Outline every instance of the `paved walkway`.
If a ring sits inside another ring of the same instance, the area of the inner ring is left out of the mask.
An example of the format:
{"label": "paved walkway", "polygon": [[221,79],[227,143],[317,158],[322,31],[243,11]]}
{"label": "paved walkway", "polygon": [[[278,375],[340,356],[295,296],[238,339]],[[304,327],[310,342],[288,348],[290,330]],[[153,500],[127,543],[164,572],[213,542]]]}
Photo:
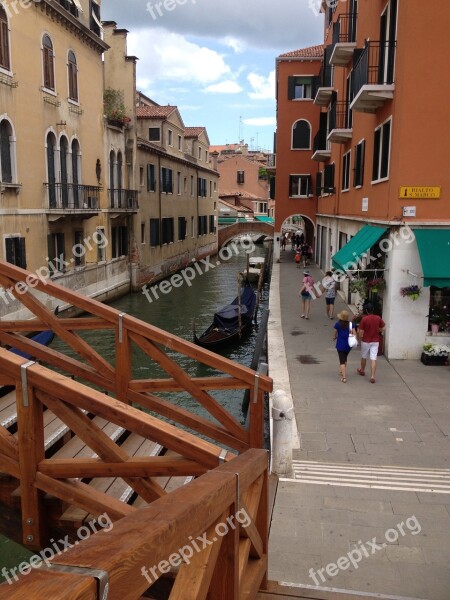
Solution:
{"label": "paved walkway", "polygon": [[[303,270],[296,268],[291,251],[284,251],[281,264],[275,264],[269,330],[270,346],[280,347],[280,330],[284,338],[285,359],[272,352],[268,359],[276,388],[286,388],[285,360],[295,409],[300,445],[294,452],[294,474],[279,483],[271,529],[269,578],[277,581],[378,594],[435,600],[450,600],[450,367],[423,366],[419,361],[389,361],[379,357],[376,385],[370,384],[368,376],[362,377],[355,372],[359,364],[359,348],[350,353],[347,385],[340,381],[338,358],[332,339],[334,322],[326,318],[324,297],[313,301],[309,321],[301,319],[298,292]],[[316,282],[324,276],[314,265],[310,270]],[[348,306],[339,298],[336,303],[335,314]],[[280,299],[275,287],[279,277]]]}

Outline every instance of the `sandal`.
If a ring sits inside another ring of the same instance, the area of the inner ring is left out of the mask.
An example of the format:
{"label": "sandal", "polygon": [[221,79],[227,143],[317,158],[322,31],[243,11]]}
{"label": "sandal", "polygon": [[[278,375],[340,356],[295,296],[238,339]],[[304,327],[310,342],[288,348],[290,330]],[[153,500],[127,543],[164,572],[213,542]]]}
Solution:
{"label": "sandal", "polygon": [[358,367],[357,372],[358,374],[362,376],[365,376],[365,372],[363,371],[359,368]]}
{"label": "sandal", "polygon": [[370,380],[370,381],[373,385],[375,382],[375,378],[371,377]]}

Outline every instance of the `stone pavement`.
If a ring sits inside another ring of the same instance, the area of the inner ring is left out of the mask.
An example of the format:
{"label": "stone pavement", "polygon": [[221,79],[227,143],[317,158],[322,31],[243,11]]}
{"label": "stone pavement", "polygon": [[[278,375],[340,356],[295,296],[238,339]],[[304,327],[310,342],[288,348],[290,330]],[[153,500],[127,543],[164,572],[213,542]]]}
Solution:
{"label": "stone pavement", "polygon": [[[324,297],[313,301],[309,321],[301,319],[298,293],[302,272],[293,262],[293,252],[284,251],[279,264],[274,265],[274,277],[270,300],[269,345],[269,366],[275,389],[286,388],[285,360],[301,446],[294,450],[294,473],[279,483],[271,526],[269,556],[269,580],[360,592],[388,597],[396,596],[434,600],[450,600],[450,367],[423,366],[420,361],[389,361],[379,356],[376,385],[356,373],[360,356],[358,347],[350,353],[347,385],[340,381],[338,358],[332,339],[334,322],[326,318]],[[313,265],[309,270],[317,282],[324,274]],[[337,297],[335,314],[348,307]],[[277,350],[284,340],[285,358]]]}

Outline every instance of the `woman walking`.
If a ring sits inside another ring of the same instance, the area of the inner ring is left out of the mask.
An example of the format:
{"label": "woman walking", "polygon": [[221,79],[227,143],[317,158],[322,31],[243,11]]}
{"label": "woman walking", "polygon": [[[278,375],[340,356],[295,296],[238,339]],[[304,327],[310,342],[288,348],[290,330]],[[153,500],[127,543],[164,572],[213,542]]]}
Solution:
{"label": "woman walking", "polygon": [[314,280],[310,274],[309,270],[304,270],[303,272],[304,278],[303,276],[302,286],[299,292],[301,298],[302,304],[301,313],[301,318],[309,319],[310,306],[311,302],[313,285],[314,285]]}
{"label": "woman walking", "polygon": [[334,336],[333,338],[336,342],[336,349],[338,353],[340,366],[341,380],[343,383],[347,383],[346,372],[347,362],[348,356],[351,350],[348,339],[350,334],[355,335],[357,334],[350,321],[350,316],[348,311],[342,310],[336,317],[340,320],[334,324]]}

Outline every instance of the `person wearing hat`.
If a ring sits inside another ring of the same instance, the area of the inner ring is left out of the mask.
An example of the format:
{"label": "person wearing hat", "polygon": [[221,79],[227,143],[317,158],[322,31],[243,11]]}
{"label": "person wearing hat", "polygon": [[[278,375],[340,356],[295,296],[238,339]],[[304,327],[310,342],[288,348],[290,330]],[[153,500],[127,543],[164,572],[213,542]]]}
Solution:
{"label": "person wearing hat", "polygon": [[370,358],[371,364],[371,373],[370,382],[375,384],[375,377],[379,345],[380,335],[385,329],[385,323],[380,316],[374,314],[374,306],[370,303],[366,303],[364,307],[364,315],[359,325],[358,332],[358,336],[361,342],[361,366],[357,370],[358,374],[364,377],[367,359]]}
{"label": "person wearing hat", "polygon": [[311,303],[314,280],[310,274],[309,270],[303,270],[303,277],[302,286],[300,289],[299,294],[301,298],[302,303],[301,314],[301,318],[309,319],[310,305]]}
{"label": "person wearing hat", "polygon": [[350,334],[356,336],[356,332],[350,320],[350,315],[348,311],[344,310],[337,315],[338,320],[334,326],[334,339],[336,342],[336,348],[339,359],[341,376],[341,380],[343,383],[347,383],[346,372],[348,356],[351,350],[348,340]]}

